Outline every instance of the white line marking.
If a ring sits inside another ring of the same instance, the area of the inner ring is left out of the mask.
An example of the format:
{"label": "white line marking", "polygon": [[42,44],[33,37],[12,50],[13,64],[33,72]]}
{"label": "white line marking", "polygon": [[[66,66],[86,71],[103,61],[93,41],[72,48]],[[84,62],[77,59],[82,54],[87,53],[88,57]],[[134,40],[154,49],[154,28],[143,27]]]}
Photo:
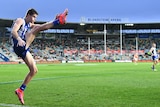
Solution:
{"label": "white line marking", "polygon": [[73,64],[76,66],[94,66],[98,64],[96,64]]}
{"label": "white line marking", "polygon": [[18,105],[14,104],[10,104],[0,103],[0,106],[9,107],[28,107],[30,106]]}
{"label": "white line marking", "polygon": [[[61,78],[65,78],[76,77],[83,76],[87,76],[89,74],[82,74],[82,75],[68,76],[60,76],[52,77],[42,78],[38,78],[31,80],[33,81],[46,80],[57,79]],[[0,85],[7,84],[11,84],[21,82],[23,82],[23,80],[15,80],[17,81],[12,81],[4,82],[0,82]]]}

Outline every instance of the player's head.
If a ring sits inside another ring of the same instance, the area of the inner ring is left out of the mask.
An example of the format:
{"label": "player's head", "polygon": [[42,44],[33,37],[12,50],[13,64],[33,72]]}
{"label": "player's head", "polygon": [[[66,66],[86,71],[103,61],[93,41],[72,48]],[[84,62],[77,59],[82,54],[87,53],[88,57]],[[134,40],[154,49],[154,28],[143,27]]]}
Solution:
{"label": "player's head", "polygon": [[26,18],[28,22],[34,23],[35,22],[38,15],[38,12],[34,9],[32,8],[28,10],[26,14],[26,17],[24,18]]}
{"label": "player's head", "polygon": [[156,44],[154,43],[153,42],[152,47],[156,47]]}

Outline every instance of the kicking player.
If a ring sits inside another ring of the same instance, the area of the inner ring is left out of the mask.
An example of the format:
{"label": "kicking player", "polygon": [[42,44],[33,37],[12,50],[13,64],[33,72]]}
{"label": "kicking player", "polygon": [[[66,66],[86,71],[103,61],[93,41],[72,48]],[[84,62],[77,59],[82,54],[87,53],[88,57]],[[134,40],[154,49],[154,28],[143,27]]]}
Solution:
{"label": "kicking player", "polygon": [[155,68],[156,64],[157,65],[159,58],[159,57],[156,51],[156,45],[157,44],[153,43],[151,48],[149,52],[149,54],[150,52],[152,57],[153,63],[152,67],[151,67],[153,71],[157,71]]}
{"label": "kicking player", "polygon": [[40,25],[38,24],[34,24],[38,15],[38,12],[34,9],[33,8],[28,10],[25,17],[23,18],[17,18],[13,24],[11,32],[11,35],[13,43],[13,47],[14,51],[17,55],[18,56],[22,58],[29,69],[29,73],[26,76],[21,86],[15,90],[16,96],[17,94],[19,101],[22,103],[20,104],[24,104],[24,98],[23,100],[24,92],[24,91],[27,85],[35,75],[36,74],[38,70],[34,60],[33,57],[29,51],[29,47],[31,43],[32,43],[35,38],[35,35],[41,31],[49,29],[57,25],[62,25],[66,23],[66,18],[68,13],[68,9],[67,9],[62,13],[56,16],[55,20],[50,22],[45,23]]}

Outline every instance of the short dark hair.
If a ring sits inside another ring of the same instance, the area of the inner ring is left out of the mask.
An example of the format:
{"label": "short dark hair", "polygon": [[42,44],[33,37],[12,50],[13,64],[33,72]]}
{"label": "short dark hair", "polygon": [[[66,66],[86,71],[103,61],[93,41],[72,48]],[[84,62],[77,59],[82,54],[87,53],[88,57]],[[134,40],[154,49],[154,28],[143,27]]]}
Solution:
{"label": "short dark hair", "polygon": [[38,12],[34,9],[32,8],[28,10],[26,15],[31,15],[35,14],[38,15]]}

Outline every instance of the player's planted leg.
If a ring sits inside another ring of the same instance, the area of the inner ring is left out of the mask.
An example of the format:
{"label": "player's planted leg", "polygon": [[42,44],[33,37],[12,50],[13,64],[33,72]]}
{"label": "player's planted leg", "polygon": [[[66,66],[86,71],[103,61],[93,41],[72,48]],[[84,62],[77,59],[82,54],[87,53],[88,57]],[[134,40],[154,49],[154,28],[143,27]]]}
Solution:
{"label": "player's planted leg", "polygon": [[23,100],[24,95],[22,90],[19,88],[15,90],[15,94],[16,94],[18,98],[22,105],[23,103],[24,105],[24,98]]}

